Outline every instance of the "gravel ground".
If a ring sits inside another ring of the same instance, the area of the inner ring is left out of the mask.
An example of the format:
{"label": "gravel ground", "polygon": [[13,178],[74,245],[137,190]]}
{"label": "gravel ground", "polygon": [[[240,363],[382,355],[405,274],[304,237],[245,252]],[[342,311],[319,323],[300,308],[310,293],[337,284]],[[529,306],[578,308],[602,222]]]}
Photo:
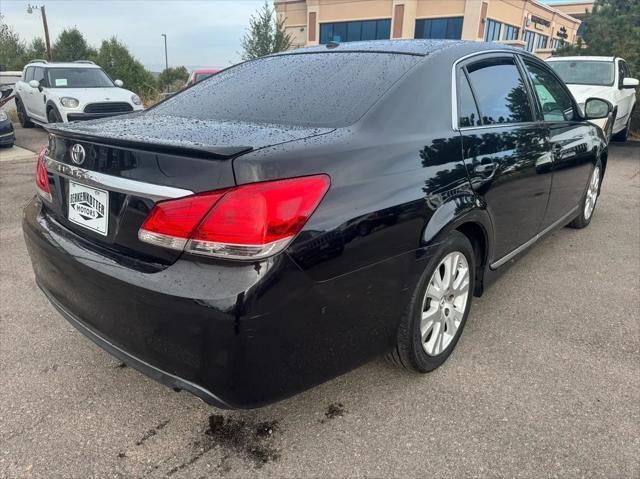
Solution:
{"label": "gravel ground", "polygon": [[0,477],[303,477],[418,477],[585,477],[636,478],[640,476],[640,143],[613,146],[602,195],[590,227],[584,230],[561,229],[540,243],[473,304],[471,315],[455,353],[443,367],[425,376],[404,373],[379,360],[290,399],[262,409],[245,412],[219,411],[184,393],[176,393],[127,368],[87,340],[55,312],[35,286],[19,223],[22,206],[33,193],[34,161],[0,163],[0,389]]}

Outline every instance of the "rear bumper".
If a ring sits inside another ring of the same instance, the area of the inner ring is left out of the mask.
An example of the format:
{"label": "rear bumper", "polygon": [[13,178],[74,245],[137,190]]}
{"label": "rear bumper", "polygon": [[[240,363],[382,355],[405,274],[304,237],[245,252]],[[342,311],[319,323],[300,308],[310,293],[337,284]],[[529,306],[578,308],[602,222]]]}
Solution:
{"label": "rear bumper", "polygon": [[225,408],[248,408],[257,407],[285,398],[352,369],[381,354],[391,346],[396,334],[399,305],[408,289],[406,282],[397,281],[415,264],[415,254],[409,254],[320,283],[313,281],[284,254],[260,262],[248,263],[219,262],[181,258],[169,267],[154,269],[108,251],[102,251],[44,214],[41,201],[36,198],[26,206],[23,217],[23,231],[38,285],[64,317],[96,343],[126,363],[166,385],[187,390],[213,405]]}

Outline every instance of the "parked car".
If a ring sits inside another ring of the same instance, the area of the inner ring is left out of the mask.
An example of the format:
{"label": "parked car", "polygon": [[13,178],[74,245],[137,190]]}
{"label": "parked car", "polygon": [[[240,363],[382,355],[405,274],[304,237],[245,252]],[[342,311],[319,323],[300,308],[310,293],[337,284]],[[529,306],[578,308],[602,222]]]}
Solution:
{"label": "parked car", "polygon": [[218,73],[221,70],[210,68],[197,68],[192,71],[189,76],[186,83],[179,89],[183,90]]}
{"label": "parked car", "polygon": [[222,408],[252,408],[285,398],[352,369],[384,353],[406,369],[425,373],[441,365],[455,348],[469,314],[472,296],[478,295],[522,253],[552,231],[566,225],[582,229],[591,222],[607,164],[607,143],[601,129],[587,121],[612,115],[610,102],[589,98],[582,113],[564,83],[547,64],[527,52],[501,45],[454,41],[396,40],[324,45],[266,57],[236,65],[138,115],[49,127],[50,140],[37,162],[37,195],[24,209],[23,230],[38,285],[61,314],[88,337],[127,364],[172,387],[184,389]]}
{"label": "parked car", "polygon": [[[577,56],[575,57],[553,57],[547,60],[551,66],[564,81],[579,104],[583,109],[586,100],[591,97],[597,97],[605,99],[612,103],[618,110],[611,131],[614,140],[625,142],[629,134],[632,112],[636,104],[636,89],[640,83],[638,79],[632,78],[627,64],[624,59],[617,57],[585,56]],[[601,127],[605,126],[605,118],[594,122]]]}
{"label": "parked car", "polygon": [[143,104],[137,94],[123,88],[122,80],[112,80],[100,67],[89,61],[79,61],[68,63],[49,63],[43,60],[34,60],[25,66],[22,77],[16,84],[16,105],[19,121],[24,128],[32,127],[34,122],[42,124],[94,119],[143,110]]}
{"label": "parked car", "polygon": [[5,111],[0,108],[0,146],[13,146],[15,142],[15,138],[14,129],[12,124]]}

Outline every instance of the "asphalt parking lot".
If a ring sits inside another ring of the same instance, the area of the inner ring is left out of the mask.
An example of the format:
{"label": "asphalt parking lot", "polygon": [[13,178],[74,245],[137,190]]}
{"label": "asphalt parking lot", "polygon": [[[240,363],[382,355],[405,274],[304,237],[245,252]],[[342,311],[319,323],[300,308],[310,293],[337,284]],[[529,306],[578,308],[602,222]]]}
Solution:
{"label": "asphalt parking lot", "polygon": [[507,272],[482,298],[475,299],[466,329],[454,354],[445,365],[430,375],[420,376],[399,371],[381,359],[288,400],[258,410],[239,412],[220,411],[185,393],[176,393],[126,367],[83,337],[50,306],[35,285],[20,227],[21,208],[34,192],[34,160],[0,161],[0,472],[0,477],[361,477],[581,477],[638,478],[640,472],[640,142],[612,146],[607,175],[593,221],[586,230],[561,229],[546,239]]}

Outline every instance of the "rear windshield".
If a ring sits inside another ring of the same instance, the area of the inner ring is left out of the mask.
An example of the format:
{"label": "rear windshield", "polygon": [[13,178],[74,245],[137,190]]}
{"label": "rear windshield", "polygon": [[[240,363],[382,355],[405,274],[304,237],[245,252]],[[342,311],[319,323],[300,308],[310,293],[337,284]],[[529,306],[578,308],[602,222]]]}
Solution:
{"label": "rear windshield", "polygon": [[390,86],[419,61],[421,57],[398,54],[374,53],[339,53],[300,54],[277,56],[244,63],[219,73],[205,82],[200,83],[153,108],[149,113],[203,119],[255,122],[318,127],[340,127],[350,125],[359,119]]}
{"label": "rear windshield", "polygon": [[565,83],[570,84],[600,85],[607,86],[613,85],[614,77],[614,66],[612,61],[572,60],[561,60],[557,61],[548,62]]}

